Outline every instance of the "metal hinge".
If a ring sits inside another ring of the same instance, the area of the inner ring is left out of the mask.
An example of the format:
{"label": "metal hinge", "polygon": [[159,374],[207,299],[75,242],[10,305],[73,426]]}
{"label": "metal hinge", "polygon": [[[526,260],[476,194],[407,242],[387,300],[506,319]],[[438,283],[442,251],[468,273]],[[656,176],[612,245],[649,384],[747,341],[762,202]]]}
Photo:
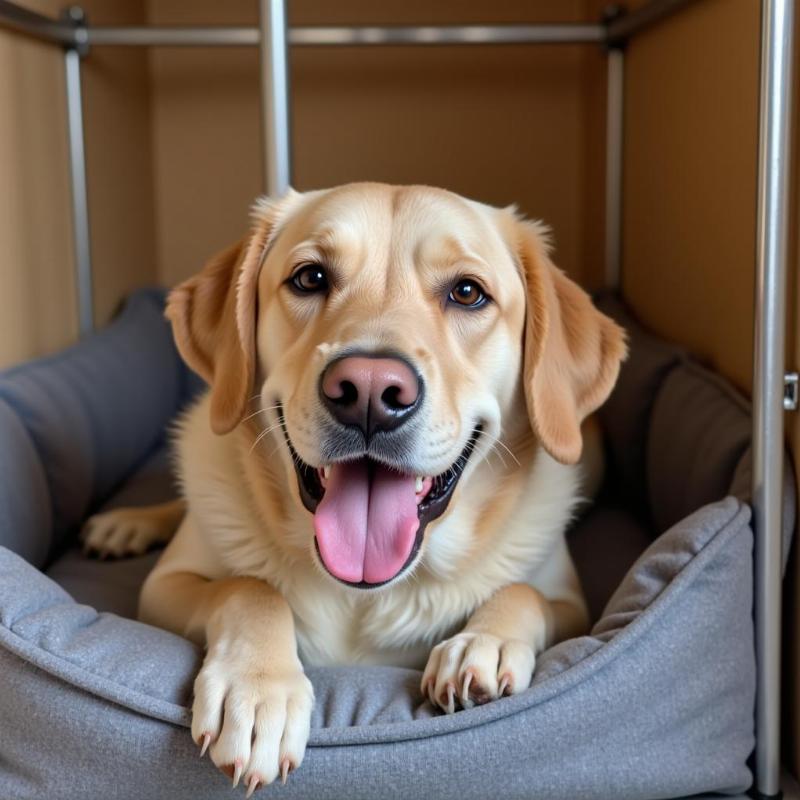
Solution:
{"label": "metal hinge", "polygon": [[786,411],[794,411],[798,409],[798,401],[800,377],[797,372],[793,372],[784,374],[784,391],[783,406]]}

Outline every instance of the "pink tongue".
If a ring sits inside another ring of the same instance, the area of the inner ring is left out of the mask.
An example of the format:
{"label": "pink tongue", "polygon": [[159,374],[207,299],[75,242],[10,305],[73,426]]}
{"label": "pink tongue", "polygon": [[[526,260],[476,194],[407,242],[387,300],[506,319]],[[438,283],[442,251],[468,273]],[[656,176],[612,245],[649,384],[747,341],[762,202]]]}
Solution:
{"label": "pink tongue", "polygon": [[419,525],[414,477],[396,472],[381,466],[374,466],[371,479],[366,459],[362,461],[332,465],[324,496],[315,513],[314,524],[320,555],[327,569],[337,578],[350,582],[382,583],[394,577],[408,561]]}

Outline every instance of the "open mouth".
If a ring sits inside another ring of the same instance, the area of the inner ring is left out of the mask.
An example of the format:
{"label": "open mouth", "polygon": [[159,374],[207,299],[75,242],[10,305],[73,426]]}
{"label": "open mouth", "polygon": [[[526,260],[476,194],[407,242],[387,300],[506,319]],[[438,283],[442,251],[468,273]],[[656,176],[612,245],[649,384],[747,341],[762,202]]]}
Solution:
{"label": "open mouth", "polygon": [[303,462],[292,445],[279,407],[278,414],[297,474],[300,496],[304,505],[314,516],[315,540],[318,555],[326,570],[337,580],[356,588],[376,588],[398,577],[413,563],[423,539],[425,527],[444,512],[481,434],[481,425],[476,426],[462,452],[448,470],[436,476],[415,475],[400,471],[365,455],[316,468]]}

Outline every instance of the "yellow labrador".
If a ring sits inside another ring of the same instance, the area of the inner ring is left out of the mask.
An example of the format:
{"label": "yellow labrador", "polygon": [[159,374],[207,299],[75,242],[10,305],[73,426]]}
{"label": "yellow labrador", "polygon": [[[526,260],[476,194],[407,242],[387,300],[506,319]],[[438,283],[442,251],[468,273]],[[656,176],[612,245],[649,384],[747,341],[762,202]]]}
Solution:
{"label": "yellow labrador", "polygon": [[171,292],[167,310],[181,354],[211,387],[181,421],[175,441],[185,501],[149,509],[112,512],[90,521],[86,545],[102,551],[137,550],[175,535],[142,589],[140,619],[206,644],[208,652],[195,684],[192,735],[220,769],[252,791],[301,765],[314,696],[301,664],[376,663],[424,667],[421,691],[446,712],[523,691],[530,683],[537,652],[584,629],[587,614],[563,533],[586,486],[582,422],[609,396],[625,353],[624,332],[594,308],[588,296],[551,263],[544,229],[506,209],[495,209],[435,188],[356,184],[258,202],[251,236],[211,260],[200,273]]}

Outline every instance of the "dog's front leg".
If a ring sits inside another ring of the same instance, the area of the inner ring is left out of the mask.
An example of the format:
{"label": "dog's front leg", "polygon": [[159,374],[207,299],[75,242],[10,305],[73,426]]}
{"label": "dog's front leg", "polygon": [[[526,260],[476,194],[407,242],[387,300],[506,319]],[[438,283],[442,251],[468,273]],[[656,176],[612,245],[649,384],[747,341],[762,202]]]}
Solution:
{"label": "dog's front leg", "polygon": [[279,774],[284,782],[289,772],[301,765],[309,732],[314,693],[298,659],[292,613],[284,598],[263,581],[245,576],[211,581],[188,572],[157,571],[144,587],[140,613],[143,620],[175,631],[207,645],[207,654],[194,684],[192,735],[204,754],[207,748],[215,765],[232,779],[235,787],[243,778],[249,795],[261,785],[271,783]]}
{"label": "dog's front leg", "polygon": [[466,708],[525,690],[530,684],[537,654],[555,642],[580,633],[584,624],[584,611],[578,604],[567,601],[549,601],[539,591],[527,584],[511,584],[499,590],[473,614],[461,632],[432,648],[421,682],[421,691],[433,704],[452,714],[459,705]]}

